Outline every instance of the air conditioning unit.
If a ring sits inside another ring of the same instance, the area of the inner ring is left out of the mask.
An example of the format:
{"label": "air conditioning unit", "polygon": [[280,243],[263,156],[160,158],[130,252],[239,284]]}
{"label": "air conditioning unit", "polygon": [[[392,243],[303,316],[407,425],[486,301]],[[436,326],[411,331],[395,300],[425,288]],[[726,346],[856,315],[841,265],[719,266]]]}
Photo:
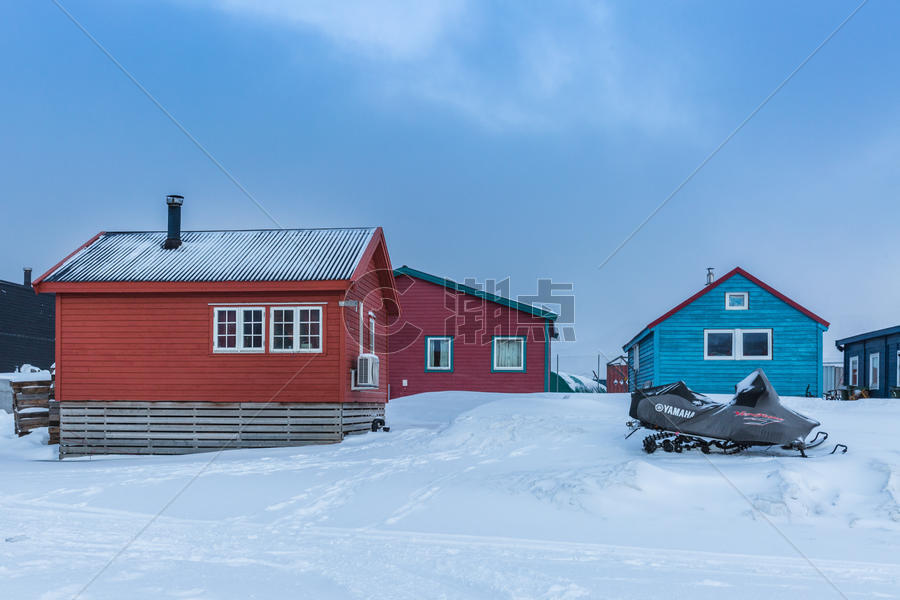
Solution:
{"label": "air conditioning unit", "polygon": [[379,372],[380,362],[377,355],[365,353],[367,354],[360,354],[357,359],[356,380],[356,386],[362,388],[378,388],[379,384]]}

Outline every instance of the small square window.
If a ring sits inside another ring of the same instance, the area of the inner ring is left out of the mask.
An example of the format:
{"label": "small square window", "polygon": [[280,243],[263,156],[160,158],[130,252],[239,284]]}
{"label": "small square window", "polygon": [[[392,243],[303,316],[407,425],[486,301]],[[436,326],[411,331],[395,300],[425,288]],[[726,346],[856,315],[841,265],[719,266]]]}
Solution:
{"label": "small square window", "polygon": [[213,348],[215,352],[223,353],[236,352],[264,352],[265,345],[264,336],[264,309],[260,307],[244,308],[229,308],[216,308],[214,312],[214,327]]}
{"label": "small square window", "polygon": [[705,333],[705,359],[732,359],[734,356],[734,332],[729,330],[718,331],[714,330],[707,330]]}
{"label": "small square window", "polygon": [[452,355],[453,337],[426,337],[426,372],[439,371],[450,372],[453,368]]}
{"label": "small square window", "polygon": [[727,292],[725,295],[725,310],[747,310],[749,307],[749,294],[746,292]]}
{"label": "small square window", "polygon": [[525,372],[525,337],[509,337],[494,337],[492,341],[492,371],[514,372]]}

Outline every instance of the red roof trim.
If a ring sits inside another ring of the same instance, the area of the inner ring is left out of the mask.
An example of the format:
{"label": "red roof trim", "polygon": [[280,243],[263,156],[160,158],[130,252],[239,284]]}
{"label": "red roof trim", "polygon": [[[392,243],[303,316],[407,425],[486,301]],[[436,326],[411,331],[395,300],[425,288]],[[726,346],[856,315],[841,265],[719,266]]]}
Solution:
{"label": "red roof trim", "polygon": [[713,283],[705,287],[658,318],[647,325],[645,329],[651,329],[696,300],[714,289],[727,280],[736,275],[741,275],[755,284],[764,289],[790,306],[826,327],[831,324],[808,309],[799,304],[739,267],[736,267]]}
{"label": "red roof trim", "polygon": [[98,238],[106,233],[105,231],[100,231],[57,263],[35,280],[32,283],[33,288],[39,293],[38,287],[46,277],[47,277],[73,256],[96,241]]}
{"label": "red roof trim", "polygon": [[397,290],[391,261],[382,227],[378,226],[375,231],[368,245],[350,278],[354,282],[362,276],[369,263],[380,249],[385,266],[377,270],[379,277],[386,277],[386,281],[381,281],[390,302],[386,304],[388,313],[395,315],[399,314],[399,294]]}
{"label": "red roof trim", "polygon": [[256,292],[304,292],[313,291],[343,293],[351,283],[347,280],[315,280],[313,281],[214,281],[210,282],[196,281],[110,281],[64,282],[49,281],[41,284],[41,292],[60,293],[167,293],[208,292],[212,293],[249,291]]}

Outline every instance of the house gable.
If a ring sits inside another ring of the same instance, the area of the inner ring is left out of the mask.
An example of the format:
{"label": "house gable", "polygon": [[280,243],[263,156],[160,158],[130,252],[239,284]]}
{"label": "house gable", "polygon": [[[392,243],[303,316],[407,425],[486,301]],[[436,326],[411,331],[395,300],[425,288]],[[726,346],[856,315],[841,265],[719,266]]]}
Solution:
{"label": "house gable", "polygon": [[[653,385],[682,379],[700,392],[715,393],[731,393],[735,383],[755,368],[763,368],[777,389],[787,395],[802,395],[807,389],[816,395],[821,392],[822,333],[828,326],[828,322],[738,267],[692,296],[652,322],[623,348],[629,352],[629,364],[633,361],[633,345],[641,343],[640,370],[635,378],[638,385],[646,384],[651,376]],[[705,331],[713,329],[732,331],[754,329],[771,330],[772,359],[740,360],[710,360],[705,357]],[[726,310],[726,294],[746,295],[746,310]],[[653,353],[646,354],[649,345]],[[644,356],[651,358],[649,366]]]}

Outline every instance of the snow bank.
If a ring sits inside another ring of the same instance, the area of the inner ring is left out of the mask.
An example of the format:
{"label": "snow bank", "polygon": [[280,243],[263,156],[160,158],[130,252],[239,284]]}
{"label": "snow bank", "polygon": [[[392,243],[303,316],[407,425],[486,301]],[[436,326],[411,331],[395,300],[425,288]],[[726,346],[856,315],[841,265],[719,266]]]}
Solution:
{"label": "snow bank", "polygon": [[187,489],[91,586],[84,598],[235,598],[284,596],[326,598],[639,598],[659,596],[702,598],[837,597],[832,584],[847,596],[896,595],[900,574],[895,542],[900,531],[900,440],[894,435],[900,408],[896,401],[871,399],[848,403],[786,398],[789,407],[821,421],[834,440],[849,444],[849,454],[805,460],[760,449],[740,455],[642,454],[640,433],[625,441],[627,394],[516,395],[444,392],[400,398],[387,407],[391,433],[369,433],[332,446],[231,451],[216,455],[52,460],[54,448],[7,436],[7,421],[0,442],[0,541],[0,581],[8,597],[71,597],[187,484]]}

